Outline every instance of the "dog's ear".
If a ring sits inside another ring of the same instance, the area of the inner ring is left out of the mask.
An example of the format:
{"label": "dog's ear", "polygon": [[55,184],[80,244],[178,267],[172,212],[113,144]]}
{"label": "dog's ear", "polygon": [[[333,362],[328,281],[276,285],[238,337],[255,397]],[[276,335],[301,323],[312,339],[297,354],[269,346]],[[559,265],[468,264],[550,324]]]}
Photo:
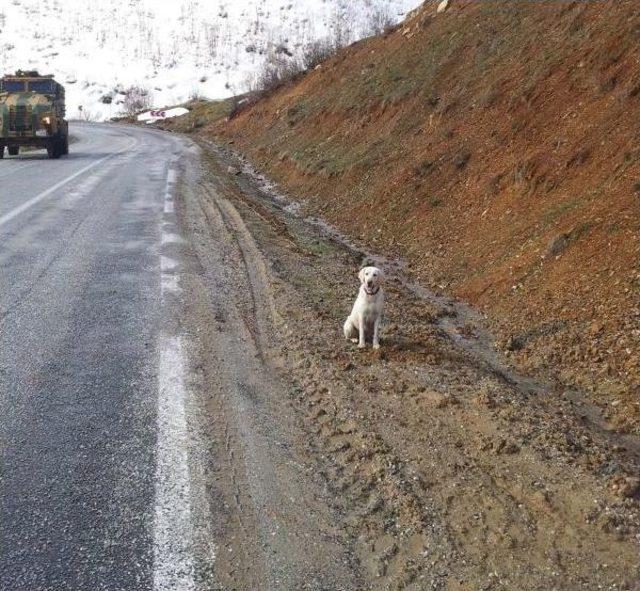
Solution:
{"label": "dog's ear", "polygon": [[364,282],[364,275],[366,268],[366,267],[360,270],[358,274],[358,277],[361,284]]}

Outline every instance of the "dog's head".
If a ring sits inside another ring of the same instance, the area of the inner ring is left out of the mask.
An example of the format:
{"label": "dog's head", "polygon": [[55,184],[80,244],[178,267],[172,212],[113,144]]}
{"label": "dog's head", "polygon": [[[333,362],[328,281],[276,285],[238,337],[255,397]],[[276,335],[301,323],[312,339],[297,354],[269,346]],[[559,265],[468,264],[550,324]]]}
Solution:
{"label": "dog's head", "polygon": [[361,269],[358,274],[361,283],[368,295],[375,295],[379,290],[384,276],[383,272],[378,267],[369,266]]}

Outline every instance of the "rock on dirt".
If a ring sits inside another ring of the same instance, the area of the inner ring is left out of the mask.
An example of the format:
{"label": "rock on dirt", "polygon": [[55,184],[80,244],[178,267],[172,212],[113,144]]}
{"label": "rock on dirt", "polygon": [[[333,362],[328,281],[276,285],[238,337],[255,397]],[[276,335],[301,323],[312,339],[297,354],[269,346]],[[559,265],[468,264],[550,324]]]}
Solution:
{"label": "rock on dirt", "polygon": [[560,255],[567,247],[569,243],[570,235],[567,233],[562,233],[552,239],[548,245],[545,254],[545,258],[552,258]]}
{"label": "rock on dirt", "polygon": [[620,496],[624,498],[632,498],[638,496],[640,493],[640,478],[620,476],[615,479],[612,485],[612,491]]}

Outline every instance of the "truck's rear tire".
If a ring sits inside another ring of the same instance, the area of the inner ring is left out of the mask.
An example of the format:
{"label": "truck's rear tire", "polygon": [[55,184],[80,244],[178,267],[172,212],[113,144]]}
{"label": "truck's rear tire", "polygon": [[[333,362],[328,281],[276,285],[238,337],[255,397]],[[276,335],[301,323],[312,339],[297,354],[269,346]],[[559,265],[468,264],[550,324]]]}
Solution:
{"label": "truck's rear tire", "polygon": [[62,151],[62,144],[60,140],[52,140],[47,146],[47,154],[50,159],[57,159],[61,157]]}
{"label": "truck's rear tire", "polygon": [[4,158],[4,149],[5,149],[4,145],[0,145],[0,159]]}
{"label": "truck's rear tire", "polygon": [[8,150],[9,155],[13,156],[17,156],[19,153],[19,146],[10,146],[9,145]]}
{"label": "truck's rear tire", "polygon": [[62,154],[64,155],[68,155],[69,153],[69,144],[68,137],[69,136],[65,135],[62,142]]}

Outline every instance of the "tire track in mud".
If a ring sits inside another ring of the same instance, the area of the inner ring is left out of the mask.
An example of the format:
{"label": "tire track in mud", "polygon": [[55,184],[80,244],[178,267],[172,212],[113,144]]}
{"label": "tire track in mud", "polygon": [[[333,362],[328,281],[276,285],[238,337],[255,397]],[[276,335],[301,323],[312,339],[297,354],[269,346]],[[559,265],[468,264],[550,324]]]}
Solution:
{"label": "tire track in mud", "polygon": [[222,506],[215,529],[220,548],[215,567],[215,577],[224,588],[278,590],[285,589],[334,590],[362,588],[345,547],[342,534],[336,531],[328,505],[323,499],[327,493],[319,487],[312,471],[291,452],[287,436],[297,428],[274,406],[286,399],[286,391],[266,360],[270,357],[272,316],[265,265],[239,215],[217,192],[218,187],[192,178],[183,189],[184,195],[178,209],[183,225],[189,227],[194,251],[189,277],[183,283],[189,284],[192,333],[198,333],[199,358],[202,362],[200,385],[210,401],[202,418],[203,429],[209,429],[211,444],[211,490]]}
{"label": "tire track in mud", "polygon": [[246,271],[252,302],[252,308],[251,313],[245,315],[245,320],[252,331],[259,353],[263,356],[267,355],[272,348],[269,337],[276,318],[276,312],[274,303],[270,293],[270,285],[264,260],[243,220],[234,206],[227,199],[214,199],[213,201],[218,209],[224,222],[233,234],[240,250]]}

